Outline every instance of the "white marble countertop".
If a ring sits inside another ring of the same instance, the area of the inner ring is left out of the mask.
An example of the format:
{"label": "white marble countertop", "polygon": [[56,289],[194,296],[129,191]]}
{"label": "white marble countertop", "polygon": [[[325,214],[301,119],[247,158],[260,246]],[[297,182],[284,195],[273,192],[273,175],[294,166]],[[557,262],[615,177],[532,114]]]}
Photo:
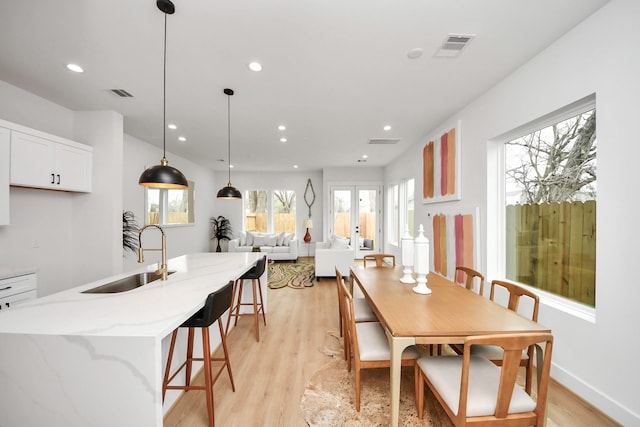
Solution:
{"label": "white marble countertop", "polygon": [[168,261],[168,269],[177,271],[169,276],[167,281],[158,280],[127,292],[108,294],[84,294],[83,291],[141,272],[155,270],[157,264],[117,275],[21,304],[9,310],[3,310],[0,314],[0,333],[129,337],[150,337],[161,338],[169,334],[185,320],[202,307],[208,294],[242,275],[264,254],[256,253],[195,253],[174,258]]}

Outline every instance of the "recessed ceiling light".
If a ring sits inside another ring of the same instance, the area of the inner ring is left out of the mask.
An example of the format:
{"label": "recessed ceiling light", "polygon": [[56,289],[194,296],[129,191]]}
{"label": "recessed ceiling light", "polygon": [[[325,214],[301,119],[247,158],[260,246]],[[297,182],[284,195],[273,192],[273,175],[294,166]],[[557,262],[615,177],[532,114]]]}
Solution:
{"label": "recessed ceiling light", "polygon": [[175,130],[177,129],[177,126],[174,124],[169,124],[166,126],[170,129]]}
{"label": "recessed ceiling light", "polygon": [[231,164],[230,163],[229,168],[234,168],[234,166],[235,165]]}
{"label": "recessed ceiling light", "polygon": [[295,165],[292,167],[297,169],[298,167],[298,165]]}
{"label": "recessed ceiling light", "polygon": [[286,130],[286,126],[284,125],[280,125],[279,124],[278,129],[282,131],[285,130]]}
{"label": "recessed ceiling light", "polygon": [[387,131],[391,130],[391,126],[390,125],[386,125],[382,128],[386,131]]}
{"label": "recessed ceiling light", "polygon": [[84,71],[83,68],[76,64],[70,64],[67,64],[67,68],[72,71],[77,73],[81,73]]}
{"label": "recessed ceiling light", "polygon": [[182,136],[178,137],[178,140],[182,142],[185,142],[186,141],[186,137]]}
{"label": "recessed ceiling light", "polygon": [[365,154],[363,155],[362,156],[363,159],[367,159],[368,157],[369,156]]}
{"label": "recessed ceiling light", "polygon": [[285,142],[287,142],[287,138],[280,138],[280,141],[284,143]]}
{"label": "recessed ceiling light", "polygon": [[260,63],[256,62],[251,62],[249,65],[249,69],[255,72],[258,72],[262,70],[262,66]]}

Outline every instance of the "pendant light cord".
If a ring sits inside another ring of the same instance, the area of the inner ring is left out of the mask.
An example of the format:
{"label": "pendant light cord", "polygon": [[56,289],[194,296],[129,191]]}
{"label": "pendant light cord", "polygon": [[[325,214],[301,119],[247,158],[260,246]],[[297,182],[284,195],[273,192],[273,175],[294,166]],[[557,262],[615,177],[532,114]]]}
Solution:
{"label": "pendant light cord", "polygon": [[228,107],[228,163],[229,161],[228,168],[228,181],[230,184],[230,170],[231,166],[230,149],[230,95],[227,95]]}
{"label": "pendant light cord", "polygon": [[164,13],[164,38],[163,61],[163,159],[166,159],[166,66],[167,36],[167,13]]}

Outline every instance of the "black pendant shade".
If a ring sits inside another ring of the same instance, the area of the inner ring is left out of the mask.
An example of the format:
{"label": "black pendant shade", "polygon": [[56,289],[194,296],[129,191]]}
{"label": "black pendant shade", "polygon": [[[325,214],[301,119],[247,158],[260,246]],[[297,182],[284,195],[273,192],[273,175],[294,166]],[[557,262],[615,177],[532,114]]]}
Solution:
{"label": "black pendant shade", "polygon": [[169,0],[158,0],[156,3],[157,7],[165,14],[164,19],[164,52],[163,59],[164,63],[163,72],[163,157],[158,165],[153,166],[145,170],[141,175],[139,179],[139,184],[143,186],[154,188],[181,189],[189,187],[185,175],[177,169],[168,165],[168,161],[166,158],[166,43],[167,14],[173,14],[175,10],[173,3]]}
{"label": "black pendant shade", "polygon": [[228,168],[228,181],[227,185],[219,190],[217,194],[217,198],[222,199],[226,199],[237,200],[242,199],[242,195],[240,191],[233,186],[230,179],[231,162],[230,155],[230,98],[235,92],[231,89],[226,88],[223,92],[227,95],[228,107],[228,157],[229,161]]}

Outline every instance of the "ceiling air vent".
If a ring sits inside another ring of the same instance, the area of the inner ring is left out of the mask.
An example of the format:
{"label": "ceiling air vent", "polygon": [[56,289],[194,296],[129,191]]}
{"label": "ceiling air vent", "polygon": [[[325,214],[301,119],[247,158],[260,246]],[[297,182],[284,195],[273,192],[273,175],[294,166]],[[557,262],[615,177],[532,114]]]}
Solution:
{"label": "ceiling air vent", "polygon": [[375,145],[391,145],[396,144],[401,140],[398,138],[373,138],[368,141],[368,144]]}
{"label": "ceiling air vent", "polygon": [[449,34],[439,50],[435,53],[434,57],[449,57],[447,58],[457,57],[461,52],[469,43],[475,36],[471,35]]}
{"label": "ceiling air vent", "polygon": [[127,98],[133,97],[133,95],[127,91],[123,89],[111,89],[110,91],[116,95],[120,97]]}

